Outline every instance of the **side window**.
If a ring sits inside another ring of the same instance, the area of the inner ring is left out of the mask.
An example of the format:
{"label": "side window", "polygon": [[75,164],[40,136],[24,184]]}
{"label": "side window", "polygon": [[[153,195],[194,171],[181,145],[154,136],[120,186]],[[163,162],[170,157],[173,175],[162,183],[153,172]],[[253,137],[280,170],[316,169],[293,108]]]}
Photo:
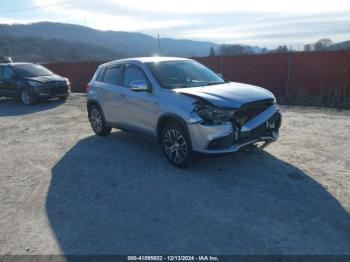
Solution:
{"label": "side window", "polygon": [[103,76],[105,69],[104,71],[103,69],[99,71],[97,77],[96,76],[96,81],[101,82],[103,82]]}
{"label": "side window", "polygon": [[144,82],[148,83],[148,81],[146,77],[142,71],[138,68],[134,66],[129,66],[125,68],[124,79],[124,86],[129,87],[130,87],[132,82],[135,81],[146,81]]}
{"label": "side window", "polygon": [[[112,84],[116,85],[120,84],[121,80],[121,70],[120,66],[116,67],[113,67],[105,69],[104,75],[103,75],[103,79],[99,80],[100,81],[110,84]],[[99,76],[99,78],[102,78],[102,77]]]}
{"label": "side window", "polygon": [[4,75],[4,67],[2,66],[0,66],[0,77],[3,77]]}
{"label": "side window", "polygon": [[7,67],[5,67],[3,71],[3,77],[8,79],[15,75],[14,71],[11,69]]}

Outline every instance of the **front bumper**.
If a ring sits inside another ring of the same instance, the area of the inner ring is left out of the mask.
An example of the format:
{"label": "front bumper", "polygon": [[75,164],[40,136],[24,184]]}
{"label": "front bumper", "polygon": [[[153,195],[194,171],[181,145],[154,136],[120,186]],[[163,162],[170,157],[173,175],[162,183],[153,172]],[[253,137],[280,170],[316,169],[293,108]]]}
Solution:
{"label": "front bumper", "polygon": [[279,135],[278,133],[281,122],[281,115],[277,106],[273,105],[252,119],[245,123],[242,127],[238,128],[233,122],[229,122],[218,125],[206,125],[199,123],[188,124],[188,127],[192,143],[193,150],[197,152],[211,154],[231,153],[237,151],[243,147],[260,142],[270,143],[276,141]]}
{"label": "front bumper", "polygon": [[65,97],[69,95],[69,92],[66,92],[66,93],[51,95],[53,94],[47,94],[39,93],[37,96],[38,98],[43,99],[60,98],[61,98]]}
{"label": "front bumper", "polygon": [[33,91],[34,91],[34,95],[38,98],[44,99],[55,98],[64,97],[70,94],[70,86],[68,85],[62,85],[60,86],[52,86],[35,88]]}

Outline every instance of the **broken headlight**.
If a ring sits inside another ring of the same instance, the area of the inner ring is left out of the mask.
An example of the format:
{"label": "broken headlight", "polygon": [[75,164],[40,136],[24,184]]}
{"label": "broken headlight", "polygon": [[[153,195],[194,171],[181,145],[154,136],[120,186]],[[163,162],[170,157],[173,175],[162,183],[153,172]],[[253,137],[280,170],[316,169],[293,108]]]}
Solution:
{"label": "broken headlight", "polygon": [[229,121],[231,119],[235,112],[235,110],[229,109],[224,109],[216,108],[212,106],[208,105],[197,105],[194,109],[195,112],[203,119],[205,123],[210,124],[218,124]]}

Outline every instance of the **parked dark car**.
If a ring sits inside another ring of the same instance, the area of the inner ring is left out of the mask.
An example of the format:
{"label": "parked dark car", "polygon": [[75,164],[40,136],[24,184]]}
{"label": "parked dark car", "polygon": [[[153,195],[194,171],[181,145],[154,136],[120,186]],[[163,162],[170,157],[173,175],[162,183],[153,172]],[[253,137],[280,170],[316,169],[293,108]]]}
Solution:
{"label": "parked dark car", "polygon": [[0,64],[0,96],[12,97],[19,98],[25,105],[33,104],[40,100],[44,99],[57,98],[65,100],[68,96],[70,91],[70,84],[68,79],[55,74],[41,65],[28,63],[9,63],[5,64]]}
{"label": "parked dark car", "polygon": [[12,63],[12,58],[7,56],[4,56],[0,55],[0,63]]}

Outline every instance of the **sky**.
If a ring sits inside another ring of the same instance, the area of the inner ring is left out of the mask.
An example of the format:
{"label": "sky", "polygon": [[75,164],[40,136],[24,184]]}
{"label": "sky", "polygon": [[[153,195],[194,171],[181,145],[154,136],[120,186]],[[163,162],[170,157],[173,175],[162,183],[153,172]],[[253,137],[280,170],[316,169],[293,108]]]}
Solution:
{"label": "sky", "polygon": [[141,32],[154,36],[169,37],[179,39],[201,40],[229,44],[246,44],[274,48],[280,45],[292,46],[296,49],[300,48],[305,44],[314,42],[321,38],[330,38],[335,42],[350,40],[350,0],[243,0],[239,1],[231,0],[135,0],[0,0],[0,23],[30,23],[42,21],[48,21],[78,24],[102,30],[126,31]]}

